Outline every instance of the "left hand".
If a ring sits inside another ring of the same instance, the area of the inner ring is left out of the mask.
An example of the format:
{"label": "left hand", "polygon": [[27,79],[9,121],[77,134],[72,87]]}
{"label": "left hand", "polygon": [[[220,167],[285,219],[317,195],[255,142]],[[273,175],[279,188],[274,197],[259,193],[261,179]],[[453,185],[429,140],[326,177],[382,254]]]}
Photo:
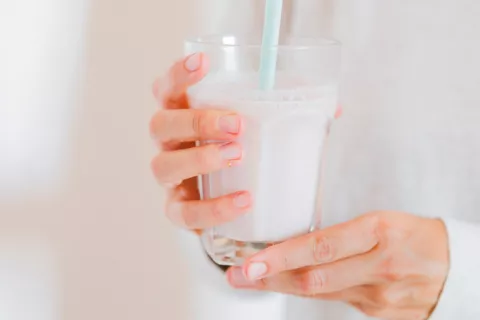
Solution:
{"label": "left hand", "polygon": [[437,304],[449,269],[448,241],[445,227],[442,221],[396,212],[374,212],[359,217],[351,221],[305,235],[268,248],[248,259],[243,267],[233,267],[227,273],[230,284],[237,288],[264,290],[328,300],[344,301],[370,316],[386,319],[405,320],[427,319]]}

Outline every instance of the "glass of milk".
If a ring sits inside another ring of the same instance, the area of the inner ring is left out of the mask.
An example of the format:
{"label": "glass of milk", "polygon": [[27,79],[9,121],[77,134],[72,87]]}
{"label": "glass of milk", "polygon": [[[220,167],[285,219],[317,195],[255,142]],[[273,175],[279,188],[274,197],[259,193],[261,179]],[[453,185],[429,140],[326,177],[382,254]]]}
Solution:
{"label": "glass of milk", "polygon": [[[309,232],[318,227],[321,221],[320,189],[325,142],[337,108],[337,96],[340,68],[340,44],[334,40],[319,38],[284,38],[278,47],[272,48],[278,55],[274,87],[270,90],[261,90],[259,70],[262,38],[253,36],[218,35],[194,38],[186,41],[186,54],[202,52],[208,57],[209,73],[201,82],[189,89],[188,94],[192,108],[221,108],[237,112],[243,119],[242,132],[237,141],[243,148],[243,156],[239,165],[199,177],[199,188],[202,199],[210,199],[240,191],[250,191],[253,203],[251,211],[236,220],[205,231],[202,237],[204,247],[213,260],[221,265],[241,265],[245,258],[271,245]],[[219,143],[223,141],[199,141],[198,144]]]}

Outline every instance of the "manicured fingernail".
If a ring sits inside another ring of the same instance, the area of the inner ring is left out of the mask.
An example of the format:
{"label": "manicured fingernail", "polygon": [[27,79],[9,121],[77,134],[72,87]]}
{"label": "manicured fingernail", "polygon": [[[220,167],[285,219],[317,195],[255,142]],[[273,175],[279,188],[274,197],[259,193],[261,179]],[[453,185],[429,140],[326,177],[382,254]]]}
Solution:
{"label": "manicured fingernail", "polygon": [[194,72],[200,69],[202,61],[202,57],[200,53],[195,53],[188,57],[184,64],[185,67],[187,71],[192,72]]}
{"label": "manicured fingernail", "polygon": [[233,134],[238,134],[240,130],[240,117],[236,115],[226,115],[228,116],[224,116],[220,117],[219,121],[219,125],[220,129],[226,133]]}
{"label": "manicured fingernail", "polygon": [[220,148],[221,155],[224,160],[239,160],[242,156],[242,151],[239,145],[234,143],[227,143],[229,144],[225,144],[222,146]]}
{"label": "manicured fingernail", "polygon": [[251,199],[248,193],[240,193],[236,195],[233,201],[234,201],[234,205],[238,208],[245,208],[249,206],[251,202]]}
{"label": "manicured fingernail", "polygon": [[267,273],[267,266],[265,263],[261,262],[253,262],[248,265],[247,271],[247,275],[248,279],[252,281],[260,278]]}
{"label": "manicured fingernail", "polygon": [[251,286],[255,283],[246,278],[243,273],[241,268],[232,268],[232,269],[229,273],[229,280],[232,285],[236,286],[245,287]]}

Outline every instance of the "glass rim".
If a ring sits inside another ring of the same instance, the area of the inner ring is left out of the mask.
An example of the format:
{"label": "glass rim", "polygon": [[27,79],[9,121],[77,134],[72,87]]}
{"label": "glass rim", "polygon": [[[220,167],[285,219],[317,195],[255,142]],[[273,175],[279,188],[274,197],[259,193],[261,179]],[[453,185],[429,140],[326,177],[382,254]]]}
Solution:
{"label": "glass rim", "polygon": [[[254,49],[262,49],[261,41],[254,43],[249,42],[245,43],[225,43],[226,38],[242,38],[248,37],[252,38],[252,35],[244,34],[205,34],[207,35],[193,36],[189,37],[183,42],[187,45],[204,46],[223,48],[234,48],[241,49],[239,48]],[[281,50],[309,50],[323,48],[332,48],[341,47],[341,42],[332,38],[326,37],[317,37],[293,36],[290,38],[296,41],[306,41],[306,44],[281,44],[269,47],[271,48]],[[260,38],[257,35],[256,38]]]}

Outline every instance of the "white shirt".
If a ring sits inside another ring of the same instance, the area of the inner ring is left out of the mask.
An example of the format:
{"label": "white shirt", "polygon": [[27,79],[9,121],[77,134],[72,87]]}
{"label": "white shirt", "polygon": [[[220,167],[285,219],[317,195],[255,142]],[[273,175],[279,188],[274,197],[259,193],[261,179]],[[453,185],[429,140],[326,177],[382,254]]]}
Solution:
{"label": "white shirt", "polygon": [[[480,244],[480,103],[480,2],[473,0],[334,0],[297,1],[291,26],[294,32],[305,32],[334,36],[343,43],[344,48],[342,93],[340,99],[344,109],[344,116],[335,124],[329,141],[327,172],[324,182],[324,208],[326,225],[338,223],[372,210],[399,210],[423,216],[443,218],[447,225],[450,242],[451,268],[444,291],[432,320],[480,319],[480,259],[478,248]],[[250,298],[229,292],[221,274],[196,252],[193,258],[202,261],[198,268],[203,276],[212,275],[205,283],[217,284],[218,297],[228,300],[230,304],[222,303],[222,310],[230,310],[229,317],[211,313],[208,319],[242,319],[247,313],[249,319],[278,320],[279,314],[287,320],[361,320],[369,318],[344,304],[277,296],[263,297],[263,310],[258,298]],[[213,12],[221,3],[210,0],[204,2],[205,12]],[[252,303],[256,303],[256,312],[243,311]],[[244,18],[237,12],[238,19]]]}

